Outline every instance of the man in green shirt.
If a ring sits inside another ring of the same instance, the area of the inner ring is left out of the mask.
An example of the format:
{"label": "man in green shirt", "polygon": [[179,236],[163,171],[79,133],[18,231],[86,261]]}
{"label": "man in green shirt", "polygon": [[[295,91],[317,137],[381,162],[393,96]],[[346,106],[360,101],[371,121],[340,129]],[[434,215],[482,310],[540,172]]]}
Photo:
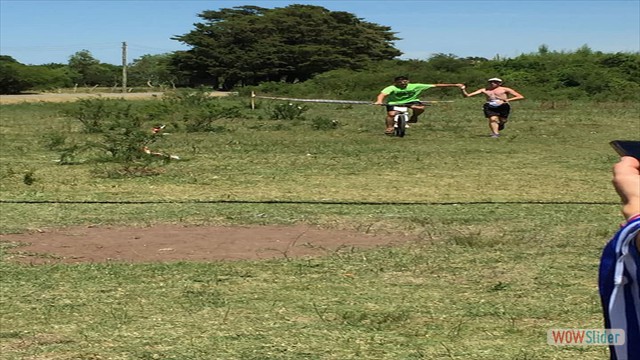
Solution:
{"label": "man in green shirt", "polygon": [[408,77],[404,76],[399,76],[394,79],[394,84],[384,88],[379,94],[375,103],[377,105],[385,104],[385,98],[386,102],[387,115],[385,120],[386,124],[385,134],[393,134],[394,117],[396,112],[393,108],[394,105],[399,105],[406,106],[412,109],[412,115],[409,120],[410,124],[418,121],[418,116],[424,112],[425,107],[420,101],[419,97],[422,91],[434,87],[462,87],[464,84],[429,84],[409,83]]}

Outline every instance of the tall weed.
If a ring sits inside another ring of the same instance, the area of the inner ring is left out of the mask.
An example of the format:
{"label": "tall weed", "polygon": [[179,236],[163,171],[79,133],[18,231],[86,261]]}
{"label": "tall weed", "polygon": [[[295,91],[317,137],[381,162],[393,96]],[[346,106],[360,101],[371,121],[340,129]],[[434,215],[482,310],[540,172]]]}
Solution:
{"label": "tall weed", "polygon": [[[78,163],[83,156],[100,163],[112,163],[120,165],[116,171],[118,177],[129,174],[137,176],[141,174],[156,174],[148,168],[153,164],[161,163],[171,158],[158,153],[153,154],[148,148],[162,138],[146,123],[147,116],[145,111],[133,108],[133,103],[122,100],[102,99],[88,99],[79,101],[76,105],[67,110],[67,114],[82,124],[82,131],[86,134],[81,139],[71,140],[64,134],[57,132],[45,134],[43,142],[46,149],[59,152],[59,164],[66,165]],[[106,173],[109,178],[111,171],[96,171],[94,174]]]}
{"label": "tall weed", "polygon": [[291,120],[302,119],[305,112],[309,110],[307,106],[290,103],[280,103],[274,105],[271,110],[271,119],[278,120]]}
{"label": "tall weed", "polygon": [[176,130],[182,129],[187,132],[209,132],[224,131],[226,127],[215,124],[220,120],[238,118],[241,114],[241,107],[238,105],[225,105],[217,98],[210,96],[210,93],[202,90],[192,91],[179,91],[166,94],[163,98],[162,102],[154,104],[153,108],[149,109],[147,117],[156,123],[169,124]]}

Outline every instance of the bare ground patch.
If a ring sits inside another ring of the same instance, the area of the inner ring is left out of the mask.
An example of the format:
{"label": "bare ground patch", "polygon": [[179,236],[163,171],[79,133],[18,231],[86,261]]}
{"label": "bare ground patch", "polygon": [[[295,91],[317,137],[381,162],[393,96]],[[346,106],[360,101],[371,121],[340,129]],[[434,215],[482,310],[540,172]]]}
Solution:
{"label": "bare ground patch", "polygon": [[[101,98],[130,99],[128,100],[153,99],[160,98],[163,96],[163,92],[145,92],[143,93],[46,93],[30,94],[8,95],[0,95],[0,104],[13,104],[27,102],[70,102],[82,99]],[[210,93],[211,96],[226,96],[232,93],[215,91]]]}
{"label": "bare ground patch", "polygon": [[405,237],[372,235],[342,230],[328,230],[305,225],[287,226],[262,226],[228,227],[166,225],[157,225],[143,228],[127,227],[79,227],[20,234],[0,235],[0,242],[21,245],[7,250],[9,259],[20,263],[37,264],[49,263],[124,262],[136,263],[142,262],[203,261],[285,258],[292,258],[306,256],[322,256],[337,251],[347,251],[395,244],[407,241]]}

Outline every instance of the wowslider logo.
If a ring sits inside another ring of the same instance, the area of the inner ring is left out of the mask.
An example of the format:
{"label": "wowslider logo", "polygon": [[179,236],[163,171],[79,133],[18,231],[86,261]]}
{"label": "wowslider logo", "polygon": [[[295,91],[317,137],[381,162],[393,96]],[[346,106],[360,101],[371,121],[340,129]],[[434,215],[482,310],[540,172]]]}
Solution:
{"label": "wowslider logo", "polygon": [[547,341],[549,345],[567,346],[602,345],[607,346],[612,345],[624,345],[625,341],[625,333],[623,329],[550,329],[547,333]]}

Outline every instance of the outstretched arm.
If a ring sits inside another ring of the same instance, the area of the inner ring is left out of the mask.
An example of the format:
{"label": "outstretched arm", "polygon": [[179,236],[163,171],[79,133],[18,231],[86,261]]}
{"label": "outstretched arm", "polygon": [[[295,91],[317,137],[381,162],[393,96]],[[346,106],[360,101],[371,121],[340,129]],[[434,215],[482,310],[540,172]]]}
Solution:
{"label": "outstretched arm", "polygon": [[434,87],[460,87],[464,85],[462,84],[459,83],[455,84],[433,84]]}
{"label": "outstretched arm", "polygon": [[640,215],[640,160],[634,158],[629,156],[623,156],[618,163],[613,166],[613,185],[619,195],[622,202],[622,212],[626,220],[628,220],[635,216]]}
{"label": "outstretched arm", "polygon": [[377,96],[377,98],[375,104],[378,105],[383,104],[384,102],[384,100],[387,96],[387,94],[381,93]]}
{"label": "outstretched arm", "polygon": [[462,84],[461,85],[460,87],[463,97],[469,97],[477,95],[483,93],[485,89],[479,89],[471,93],[467,93],[466,90],[466,86]]}
{"label": "outstretched arm", "polygon": [[[629,156],[623,156],[618,163],[613,166],[613,185],[622,202],[622,213],[626,220],[630,222],[631,220],[636,219],[640,216],[640,160]],[[640,250],[640,233],[637,234],[636,241],[636,247]]]}

